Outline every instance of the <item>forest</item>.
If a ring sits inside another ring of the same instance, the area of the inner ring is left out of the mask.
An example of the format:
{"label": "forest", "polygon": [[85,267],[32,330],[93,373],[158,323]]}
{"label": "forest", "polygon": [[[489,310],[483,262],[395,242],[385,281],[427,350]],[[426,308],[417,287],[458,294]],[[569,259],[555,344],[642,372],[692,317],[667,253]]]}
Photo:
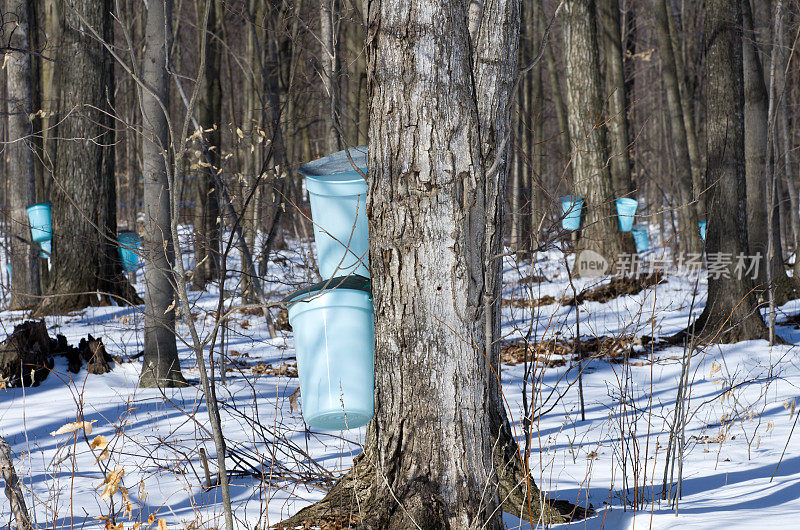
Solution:
{"label": "forest", "polygon": [[312,529],[793,528],[800,517],[800,410],[800,110],[800,0],[0,0],[0,481],[0,527],[20,529]]}

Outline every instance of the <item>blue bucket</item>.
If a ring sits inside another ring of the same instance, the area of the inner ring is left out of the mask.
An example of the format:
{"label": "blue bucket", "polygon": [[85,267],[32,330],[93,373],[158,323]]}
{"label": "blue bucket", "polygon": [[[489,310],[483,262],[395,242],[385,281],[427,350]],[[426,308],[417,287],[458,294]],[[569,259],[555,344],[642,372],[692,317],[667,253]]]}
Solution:
{"label": "blue bucket", "polygon": [[[306,177],[306,187],[309,193],[319,270],[322,279],[353,274],[369,277],[368,251],[369,247],[366,205],[367,184],[361,174],[355,171],[344,150],[303,165],[298,171]],[[361,171],[366,172],[367,146],[361,146],[349,149],[350,156]]]}
{"label": "blue bucket", "polygon": [[638,203],[635,199],[627,198],[619,198],[616,202],[620,231],[625,232],[631,231],[632,229],[635,214],[638,207]]}
{"label": "blue bucket", "polygon": [[374,335],[373,308],[369,279],[358,276],[339,276],[291,294],[284,299],[288,305],[289,320],[293,330],[299,375],[303,417],[310,427],[323,430],[339,430],[356,428],[368,424],[374,413]]}
{"label": "blue bucket", "polygon": [[700,230],[700,235],[702,240],[705,241],[706,235],[706,228],[707,224],[706,220],[701,220],[697,222]]}
{"label": "blue bucket", "polygon": [[40,250],[39,254],[40,258],[44,258],[49,259],[51,256],[52,251],[51,240],[46,240],[39,243]]}
{"label": "blue bucket", "polygon": [[137,270],[139,261],[138,251],[140,250],[141,242],[141,237],[133,231],[126,230],[118,232],[118,249],[123,268],[127,272],[133,271]]}
{"label": "blue bucket", "polygon": [[561,197],[562,211],[563,215],[562,220],[562,228],[566,230],[578,230],[580,227],[581,216],[583,204],[583,200],[581,196],[569,195],[567,196]]}
{"label": "blue bucket", "polygon": [[643,252],[649,250],[650,246],[648,231],[648,226],[645,224],[637,224],[632,226],[632,233],[636,246],[638,252]]}
{"label": "blue bucket", "polygon": [[32,240],[37,243],[45,241],[50,241],[52,237],[51,203],[48,202],[35,204],[27,208],[27,210],[31,231]]}

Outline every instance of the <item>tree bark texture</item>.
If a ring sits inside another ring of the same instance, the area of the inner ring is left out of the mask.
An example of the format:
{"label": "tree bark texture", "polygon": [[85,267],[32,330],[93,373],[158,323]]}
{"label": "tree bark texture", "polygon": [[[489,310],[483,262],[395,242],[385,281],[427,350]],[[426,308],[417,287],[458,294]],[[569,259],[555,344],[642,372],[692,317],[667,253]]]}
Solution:
{"label": "tree bark texture", "polygon": [[33,525],[31,524],[21,487],[13,463],[13,454],[11,449],[7,442],[0,436],[0,475],[5,483],[5,493],[10,502],[11,511],[14,516],[18,530],[33,530]]}
{"label": "tree bark texture", "polygon": [[[741,25],[742,13],[739,0],[706,0],[706,11],[704,23],[704,37],[706,51],[706,87],[705,98],[706,116],[707,170],[706,185],[709,190],[707,202],[708,222],[706,248],[708,255],[722,253],[734,257],[748,252],[746,206],[744,90]],[[768,337],[768,330],[758,310],[753,281],[747,277],[737,278],[734,261],[727,269],[727,277],[709,276],[707,301],[705,309],[694,325],[694,333],[717,342],[736,342],[741,340],[764,339]]]}
{"label": "tree bark texture", "polygon": [[[783,266],[781,241],[778,235],[780,231],[780,218],[777,214],[773,216],[775,259],[771,260],[768,254],[768,213],[767,186],[765,182],[765,166],[767,162],[768,143],[774,140],[774,135],[769,132],[769,98],[754,30],[751,8],[748,0],[742,0],[744,88],[745,100],[745,154],[748,246],[750,255],[762,255],[762,262],[756,283],[762,293],[768,288],[767,266],[771,267],[771,278],[776,287],[775,293],[777,304],[781,305],[788,300],[793,291],[790,287],[791,282]],[[773,127],[773,131],[778,131],[778,127]]]}
{"label": "tree bark texture", "polygon": [[328,152],[335,152],[341,149],[340,136],[336,127],[338,108],[338,81],[337,35],[334,17],[336,13],[336,0],[321,0],[319,13],[320,19],[320,39],[322,44],[321,57],[321,66],[322,86],[324,91],[323,98],[325,108],[323,124],[324,130],[324,138]]}
{"label": "tree bark texture", "polygon": [[167,59],[172,11],[172,0],[154,0],[148,6],[145,31],[146,39],[143,76],[150,90],[140,90],[144,135],[142,141],[142,150],[144,181],[144,214],[145,232],[142,246],[145,259],[145,340],[143,362],[140,384],[147,387],[162,387],[183,386],[185,382],[180,370],[176,344],[175,319],[176,294],[171,278],[175,256],[171,231],[170,196],[168,172],[171,166],[169,126],[166,113],[169,106]]}
{"label": "tree bark texture", "polygon": [[607,120],[610,154],[610,167],[614,192],[616,197],[630,196],[633,190],[631,180],[631,154],[629,150],[628,113],[623,58],[621,22],[619,0],[600,0],[599,8],[602,24],[602,41],[605,54],[605,96],[608,100],[609,116]]}
{"label": "tree bark texture", "polygon": [[[10,143],[6,145],[7,170],[10,181],[9,192],[11,233],[9,257],[12,290],[9,309],[21,309],[33,307],[39,300],[40,291],[38,253],[37,247],[31,240],[31,235],[26,208],[35,203],[35,171],[32,118],[33,87],[30,54],[22,52],[12,52],[7,55],[5,76],[8,114],[8,139]],[[10,45],[19,50],[27,50],[31,46],[29,24],[32,10],[29,2],[22,0],[6,0],[5,11],[16,23],[11,35]]]}
{"label": "tree bark texture", "polygon": [[584,218],[577,251],[591,250],[602,256],[612,265],[625,248],[619,228],[616,213],[614,189],[608,164],[606,130],[604,121],[595,17],[595,4],[593,0],[567,0],[564,5],[562,28],[566,87],[565,94],[570,136],[572,144],[572,162],[575,193],[584,198]]}
{"label": "tree bark texture", "polygon": [[85,26],[90,25],[108,42],[113,42],[111,0],[99,2],[81,0],[64,7],[60,30],[61,40],[54,77],[58,91],[58,121],[53,178],[51,186],[53,233],[49,294],[36,309],[39,314],[61,313],[94,305],[106,305],[115,302],[138,303],[139,299],[123,274],[116,241],[116,187],[114,171],[114,92],[113,65],[110,55]]}
{"label": "tree bark texture", "polygon": [[[218,278],[220,265],[220,221],[219,192],[214,183],[214,173],[221,170],[221,152],[222,100],[220,72],[221,59],[220,40],[222,36],[220,27],[223,14],[220,0],[205,0],[211,3],[206,30],[208,32],[205,49],[205,67],[202,77],[203,86],[198,103],[198,120],[204,131],[205,141],[209,148],[210,167],[200,167],[197,176],[194,230],[195,236],[195,255],[196,265],[191,276],[194,289],[202,289],[208,282]],[[205,13],[204,6],[199,12]]]}
{"label": "tree bark texture", "polygon": [[665,88],[674,162],[677,188],[679,192],[682,248],[685,252],[697,254],[702,253],[702,242],[699,231],[697,210],[692,183],[692,167],[681,100],[676,62],[670,35],[666,0],[653,0],[655,33],[662,64],[663,82]]}

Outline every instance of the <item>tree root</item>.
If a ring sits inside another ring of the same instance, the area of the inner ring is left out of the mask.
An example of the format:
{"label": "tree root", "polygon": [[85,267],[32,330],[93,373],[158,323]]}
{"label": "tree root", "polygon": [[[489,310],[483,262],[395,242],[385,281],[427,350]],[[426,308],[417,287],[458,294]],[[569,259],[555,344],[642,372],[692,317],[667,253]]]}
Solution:
{"label": "tree root", "polygon": [[[373,493],[377,480],[375,468],[366,452],[356,457],[352,469],[340,479],[322,500],[301,510],[294,515],[275,525],[276,529],[315,528],[319,527],[344,528],[376,528],[371,522],[376,512],[382,510],[390,499],[376,499]],[[518,453],[510,459],[506,444],[500,443],[494,457],[498,480],[498,493],[502,503],[502,510],[535,524],[556,524],[581,519],[593,514],[592,508],[582,508],[565,501],[556,501],[545,497],[534,483],[533,477],[526,476]]]}

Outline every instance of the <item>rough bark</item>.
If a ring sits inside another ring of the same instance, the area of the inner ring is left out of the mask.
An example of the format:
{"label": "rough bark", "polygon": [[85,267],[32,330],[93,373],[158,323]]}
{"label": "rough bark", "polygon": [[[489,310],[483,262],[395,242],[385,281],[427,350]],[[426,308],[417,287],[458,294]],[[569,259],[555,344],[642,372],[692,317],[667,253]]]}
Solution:
{"label": "rough bark", "polygon": [[697,224],[698,216],[692,182],[692,169],[678,79],[678,73],[669,28],[666,0],[653,0],[654,22],[659,54],[662,62],[663,83],[665,88],[673,154],[675,158],[676,181],[681,203],[679,212],[681,225],[683,248],[688,253],[700,254],[702,250],[702,242]]}
{"label": "rough bark", "polygon": [[[9,179],[10,227],[11,233],[8,259],[11,275],[11,297],[8,309],[25,309],[36,305],[40,294],[38,250],[32,242],[26,208],[35,203],[35,172],[32,113],[33,85],[30,54],[22,52],[10,52],[6,57],[5,75],[8,116],[8,135],[9,143],[6,147],[7,169]],[[31,44],[28,20],[32,19],[30,3],[24,0],[5,0],[5,11],[16,24],[11,34],[10,45],[19,50],[28,50]]]}
{"label": "rough bark", "polygon": [[600,0],[599,8],[602,24],[602,37],[605,59],[605,95],[607,99],[609,116],[607,122],[610,156],[610,167],[614,192],[616,197],[628,196],[633,191],[631,180],[631,161],[629,149],[629,141],[626,87],[623,62],[622,35],[620,20],[620,8],[618,0]]}
{"label": "rough bark", "polygon": [[5,493],[9,501],[17,526],[18,530],[31,530],[34,528],[30,521],[25,501],[13,463],[13,453],[10,447],[4,438],[0,437],[0,473],[5,483]]}
{"label": "rough bark", "polygon": [[692,185],[693,198],[695,202],[695,211],[699,219],[705,218],[705,201],[703,195],[703,169],[695,123],[695,117],[694,94],[690,93],[687,78],[688,74],[684,60],[683,43],[685,39],[684,33],[679,31],[680,22],[671,12],[667,3],[666,18],[675,62],[678,86],[689,157],[691,165]]}
{"label": "rough bark", "polygon": [[170,136],[166,112],[169,107],[168,74],[166,69],[172,11],[172,0],[151,1],[148,6],[145,31],[146,41],[143,76],[151,90],[140,90],[144,134],[142,144],[144,183],[144,217],[145,231],[142,246],[145,262],[145,338],[143,362],[140,384],[146,387],[163,387],[182,386],[186,384],[181,372],[177,352],[175,330],[175,289],[171,281],[172,265],[175,259],[171,228],[168,174],[171,166],[170,147]]}
{"label": "rough bark", "polygon": [[[706,89],[705,93],[707,150],[708,225],[706,243],[708,256],[720,252],[734,257],[748,252],[745,186],[744,91],[741,25],[742,14],[739,0],[707,0],[704,24]],[[768,338],[768,330],[758,310],[753,281],[748,277],[737,278],[735,262],[727,267],[727,275],[709,276],[707,302],[704,311],[691,327],[676,338],[685,337],[687,333],[696,335],[705,340],[724,343]]]}
{"label": "rough bark", "polygon": [[[221,151],[222,101],[220,72],[221,58],[220,41],[221,37],[220,20],[223,14],[220,0],[205,0],[211,3],[206,30],[208,32],[205,49],[205,67],[202,77],[203,86],[198,103],[198,120],[204,131],[205,142],[209,149],[208,154],[210,162],[204,160],[198,172],[197,179],[194,228],[195,238],[195,254],[196,266],[192,273],[192,284],[195,289],[202,289],[207,283],[219,277],[220,259],[220,220],[219,193],[214,183],[214,174],[221,169]],[[205,13],[204,6],[199,12]]]}
{"label": "rough bark", "polygon": [[[368,207],[374,300],[376,316],[376,418],[370,428],[364,454],[355,467],[322,502],[283,523],[287,526],[326,513],[356,512],[360,525],[369,528],[501,528],[500,512],[495,509],[502,500],[515,504],[507,510],[538,519],[542,508],[536,487],[526,474],[499,395],[499,260],[495,259],[501,243],[502,195],[508,169],[509,102],[517,52],[518,1],[497,2],[482,12],[472,12],[470,31],[464,2],[420,2],[409,5],[391,0],[370,4],[368,64],[372,88]],[[547,505],[542,520],[559,522],[562,518]]]}
{"label": "rough bark", "polygon": [[[763,258],[756,282],[762,297],[766,297],[764,293],[768,286],[768,278],[772,278],[775,286],[775,296],[777,305],[783,305],[788,300],[796,297],[796,282],[789,278],[783,265],[783,247],[780,240],[780,217],[777,213],[773,216],[774,250],[775,259],[770,260],[768,256],[768,196],[764,177],[769,143],[774,140],[774,134],[769,133],[769,98],[767,88],[765,84],[763,67],[758,52],[758,45],[749,1],[742,0],[743,28],[743,50],[745,109],[745,161],[746,175],[748,247],[750,255],[760,254]],[[771,267],[771,275],[767,275],[767,266]],[[778,127],[773,127],[773,131],[778,131]]]}
{"label": "rough bark", "polygon": [[112,61],[104,46],[82,27],[88,23],[108,42],[112,42],[111,0],[104,0],[99,6],[97,2],[82,0],[65,7],[62,18],[61,45],[58,52],[55,76],[59,97],[57,136],[52,187],[53,233],[49,295],[36,308],[36,314],[61,313],[94,305],[107,305],[113,302],[139,304],[140,299],[123,274],[116,243],[116,186],[114,172],[114,126],[113,119],[114,89]]}
{"label": "rough bark", "polygon": [[594,251],[604,258],[610,267],[623,252],[631,250],[628,245],[624,245],[616,214],[614,189],[608,164],[606,130],[604,121],[595,17],[595,4],[593,0],[569,0],[564,3],[563,34],[564,69],[566,84],[565,94],[572,151],[572,162],[575,193],[583,197],[585,214],[577,250],[579,258],[585,250]]}
{"label": "rough bark", "polygon": [[[572,166],[569,162],[572,149],[566,107],[564,101],[561,80],[561,74],[562,70],[556,62],[555,53],[552,46],[545,47],[545,57],[550,80],[551,90],[551,95],[556,113],[558,128],[558,135],[562,158],[565,162],[564,174],[569,187],[572,185]],[[543,27],[543,15],[540,8],[537,14],[539,27]]]}

